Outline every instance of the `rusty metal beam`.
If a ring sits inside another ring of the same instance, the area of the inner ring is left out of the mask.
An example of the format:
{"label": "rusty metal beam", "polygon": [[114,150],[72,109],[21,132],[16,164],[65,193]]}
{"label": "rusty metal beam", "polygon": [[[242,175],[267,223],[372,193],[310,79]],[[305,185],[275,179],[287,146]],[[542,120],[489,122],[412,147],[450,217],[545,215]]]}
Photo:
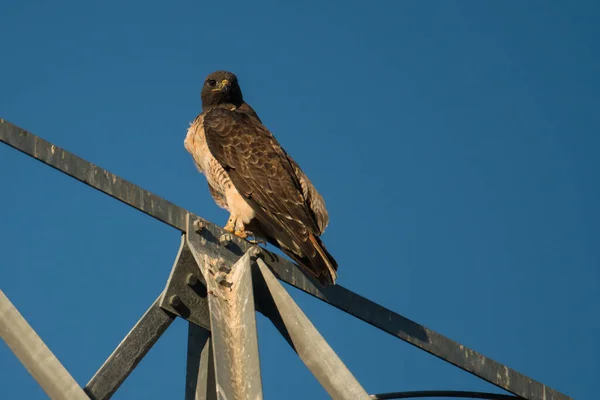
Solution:
{"label": "rusty metal beam", "polygon": [[[553,389],[487,357],[367,299],[339,285],[323,289],[317,285],[291,262],[262,249],[263,258],[278,278],[319,299],[468,372],[512,393],[531,400],[567,400],[569,397]],[[221,228],[103,169],[80,158],[0,118],[0,141],[90,186],[183,232],[188,232],[186,219],[199,222],[204,228],[202,238],[209,244],[212,253],[227,260],[234,262],[253,245],[236,237],[231,237],[227,246],[221,246],[215,239],[221,238],[224,232]]]}

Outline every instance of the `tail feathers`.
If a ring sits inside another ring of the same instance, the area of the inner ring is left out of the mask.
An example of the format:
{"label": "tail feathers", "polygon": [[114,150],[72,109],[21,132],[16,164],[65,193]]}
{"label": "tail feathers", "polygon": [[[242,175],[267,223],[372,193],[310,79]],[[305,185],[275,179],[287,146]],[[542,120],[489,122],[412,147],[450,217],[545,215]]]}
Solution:
{"label": "tail feathers", "polygon": [[280,239],[269,240],[269,242],[280,248],[285,253],[299,264],[302,270],[315,279],[324,287],[336,284],[338,265],[336,261],[327,250],[319,237],[309,234],[308,240],[301,244],[296,242],[296,245],[291,246]]}
{"label": "tail feathers", "polygon": [[247,228],[268,242],[279,248],[286,254],[298,263],[302,270],[317,280],[324,287],[335,284],[337,277],[337,273],[338,265],[336,261],[328,251],[318,236],[311,233],[303,240],[298,236],[291,234],[287,230],[277,229],[277,225],[268,223],[260,222],[256,219],[253,219]]}
{"label": "tail feathers", "polygon": [[316,254],[310,260],[311,267],[309,269],[317,273],[315,277],[324,285],[332,285],[336,283],[338,265],[336,261],[327,250],[319,237],[310,234],[309,238],[316,251]]}

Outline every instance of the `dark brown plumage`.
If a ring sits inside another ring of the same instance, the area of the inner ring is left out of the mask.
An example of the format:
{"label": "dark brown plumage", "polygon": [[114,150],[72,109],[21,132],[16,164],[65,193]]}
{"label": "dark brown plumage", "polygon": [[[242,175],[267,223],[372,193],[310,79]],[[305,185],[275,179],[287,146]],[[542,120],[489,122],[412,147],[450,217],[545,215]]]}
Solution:
{"label": "dark brown plumage", "polygon": [[[334,284],[337,276],[337,264],[319,238],[328,224],[328,216],[323,199],[297,164],[284,150],[271,133],[261,122],[255,111],[244,100],[235,74],[224,71],[217,71],[206,78],[201,94],[203,110],[190,129],[194,128],[194,136],[186,139],[186,147],[194,157],[199,167],[207,176],[211,192],[217,203],[231,211],[231,217],[225,228],[243,237],[249,233],[258,238],[262,238],[281,249],[300,264],[303,269],[324,284]],[[252,208],[251,215],[238,205],[237,194]],[[210,164],[213,158],[217,166]]]}

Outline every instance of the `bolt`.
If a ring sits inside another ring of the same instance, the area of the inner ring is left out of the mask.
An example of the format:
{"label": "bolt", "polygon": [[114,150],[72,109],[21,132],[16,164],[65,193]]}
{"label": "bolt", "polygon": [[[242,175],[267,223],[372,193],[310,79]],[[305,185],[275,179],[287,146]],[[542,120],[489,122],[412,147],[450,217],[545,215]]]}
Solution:
{"label": "bolt", "polygon": [[193,226],[195,230],[196,233],[200,233],[205,227],[205,223],[201,220],[195,220],[193,224]]}
{"label": "bolt", "polygon": [[231,267],[225,263],[226,262],[222,260],[218,262],[218,269],[220,272],[229,273],[231,272]]}
{"label": "bolt", "polygon": [[192,287],[196,286],[199,282],[199,279],[195,274],[191,273],[187,275],[186,281],[187,285],[191,286]]}
{"label": "bolt", "polygon": [[175,308],[176,308],[182,305],[182,302],[179,296],[177,295],[172,295],[169,299],[169,304]]}
{"label": "bolt", "polygon": [[252,246],[248,251],[249,256],[252,261],[256,261],[259,257],[261,253],[261,251],[260,247],[256,246]]}
{"label": "bolt", "polygon": [[224,234],[219,237],[219,242],[222,244],[220,245],[227,246],[231,241],[231,235],[227,233]]}
{"label": "bolt", "polygon": [[221,272],[222,273],[217,274],[215,278],[215,280],[217,283],[218,284],[227,287],[231,287],[232,285],[232,283],[227,281],[226,279],[227,275],[226,274]]}
{"label": "bolt", "polygon": [[226,280],[226,275],[227,274],[219,272],[221,273],[216,274],[215,279],[215,281],[219,284]]}

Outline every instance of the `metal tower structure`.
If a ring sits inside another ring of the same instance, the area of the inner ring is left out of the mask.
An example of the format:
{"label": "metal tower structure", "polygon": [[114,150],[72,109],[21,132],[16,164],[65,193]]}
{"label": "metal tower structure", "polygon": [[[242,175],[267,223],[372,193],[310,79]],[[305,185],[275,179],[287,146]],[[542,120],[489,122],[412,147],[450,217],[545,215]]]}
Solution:
{"label": "metal tower structure", "polygon": [[[0,290],[0,335],[51,399],[82,399],[105,400],[110,398],[174,320],[179,317],[189,321],[185,400],[238,399],[263,399],[255,316],[257,310],[269,319],[333,399],[389,399],[419,397],[452,397],[496,399],[567,400],[571,398],[514,370],[338,285],[323,289],[291,262],[237,237],[230,235],[214,224],[0,118],[0,141],[180,231],[181,241],[171,272],[164,289],[84,388],[80,387],[4,294]],[[324,339],[281,284],[279,279],[367,323],[417,347],[512,394],[446,391],[403,392],[369,395]]]}

